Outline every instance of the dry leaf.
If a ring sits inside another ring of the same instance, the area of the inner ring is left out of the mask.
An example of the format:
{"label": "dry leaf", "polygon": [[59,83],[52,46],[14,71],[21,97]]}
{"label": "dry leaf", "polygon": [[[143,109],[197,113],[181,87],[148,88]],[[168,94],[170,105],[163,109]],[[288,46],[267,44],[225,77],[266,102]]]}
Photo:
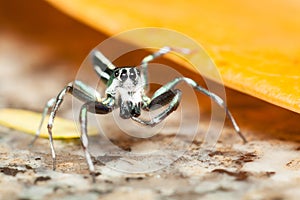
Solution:
{"label": "dry leaf", "polygon": [[[299,68],[300,62],[300,1],[275,0],[269,1],[265,0],[259,1],[238,1],[234,0],[220,1],[195,0],[187,2],[178,0],[166,1],[140,1],[136,0],[126,1],[76,0],[47,0],[53,5],[64,12],[102,32],[110,34],[115,34],[129,29],[145,27],[160,27],[169,28],[186,34],[193,38],[205,47],[216,63],[222,75],[225,85],[296,112],[300,113],[300,72]],[[206,71],[203,75],[211,77]],[[175,40],[173,46],[178,46]]]}
{"label": "dry leaf", "polygon": [[[2,125],[16,130],[35,135],[37,129],[42,116],[41,113],[34,112],[25,110],[13,109],[0,109],[0,125]],[[75,125],[74,121],[67,120],[56,116],[55,121],[55,126],[53,126],[53,139],[62,139],[79,138],[79,133],[76,128],[76,123]],[[41,131],[40,137],[48,138],[47,125],[47,117]],[[89,135],[94,135],[98,132],[95,128],[90,128],[88,131]]]}

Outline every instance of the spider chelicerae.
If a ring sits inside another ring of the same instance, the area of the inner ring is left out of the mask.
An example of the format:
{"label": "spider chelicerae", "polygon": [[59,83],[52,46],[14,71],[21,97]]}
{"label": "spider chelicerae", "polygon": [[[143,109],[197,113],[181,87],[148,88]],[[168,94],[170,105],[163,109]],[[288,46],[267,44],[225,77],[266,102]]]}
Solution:
{"label": "spider chelicerae", "polygon": [[[124,119],[131,119],[140,124],[151,127],[156,125],[177,109],[181,99],[181,91],[175,88],[179,83],[184,82],[189,85],[197,91],[211,98],[216,103],[224,109],[236,132],[240,136],[244,143],[248,142],[242,134],[239,127],[222,98],[200,86],[192,79],[185,77],[179,77],[172,80],[155,91],[152,97],[147,96],[145,91],[148,89],[148,64],[154,59],[172,51],[186,54],[190,53],[190,49],[182,48],[163,47],[156,52],[143,58],[140,65],[135,67],[115,67],[100,51],[94,50],[92,53],[92,61],[94,69],[97,74],[106,85],[105,96],[104,98],[93,88],[78,80],[70,83],[65,87],[61,91],[56,97],[49,100],[44,109],[41,122],[32,143],[39,137],[41,128],[46,115],[47,115],[49,108],[52,108],[47,126],[49,135],[50,145],[53,162],[53,171],[56,167],[56,156],[53,143],[52,130],[55,116],[66,94],[70,94],[77,98],[83,102],[79,117],[81,133],[80,138],[85,155],[89,170],[95,181],[95,169],[88,148],[87,123],[87,113],[104,114],[110,113],[115,109],[119,108],[120,111],[119,116]],[[144,120],[139,117],[142,111],[150,111],[159,108],[163,106],[167,106],[163,111],[150,120]]]}

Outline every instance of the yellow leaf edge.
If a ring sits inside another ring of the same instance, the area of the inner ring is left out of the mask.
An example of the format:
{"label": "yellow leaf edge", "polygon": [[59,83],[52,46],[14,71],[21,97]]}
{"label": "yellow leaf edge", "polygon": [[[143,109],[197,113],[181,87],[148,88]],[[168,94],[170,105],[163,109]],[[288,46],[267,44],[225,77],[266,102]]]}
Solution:
{"label": "yellow leaf edge", "polygon": [[[0,125],[15,130],[29,134],[35,135],[41,119],[42,115],[43,114],[27,110],[8,108],[0,109]],[[53,128],[53,139],[61,140],[66,139],[75,139],[80,137],[80,133],[77,129],[76,124],[74,121],[66,119],[60,117],[56,117],[55,122]],[[41,138],[50,138],[46,128],[47,124],[47,120],[49,116],[47,116],[42,127],[40,135]],[[88,132],[89,136],[97,135],[98,131],[95,127],[89,127]]]}

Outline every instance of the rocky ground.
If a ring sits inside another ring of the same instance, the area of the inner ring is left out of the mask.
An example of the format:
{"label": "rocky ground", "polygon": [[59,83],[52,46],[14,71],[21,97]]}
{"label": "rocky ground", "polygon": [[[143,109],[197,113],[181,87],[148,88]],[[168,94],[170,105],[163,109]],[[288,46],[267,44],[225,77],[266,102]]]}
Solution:
{"label": "rocky ground", "polygon": [[[299,143],[277,139],[259,140],[254,140],[245,145],[240,143],[228,145],[225,141],[219,142],[212,151],[201,151],[200,145],[201,141],[195,140],[183,156],[174,162],[158,171],[143,173],[126,173],[118,171],[110,166],[120,166],[124,161],[119,157],[107,156],[105,165],[99,161],[101,157],[93,157],[97,173],[95,184],[89,175],[86,163],[78,141],[74,140],[68,141],[55,141],[58,158],[56,171],[51,171],[52,163],[47,140],[41,138],[32,149],[27,146],[33,137],[23,133],[1,128],[1,138],[0,142],[1,152],[0,176],[1,176],[0,188],[1,199],[79,199],[83,198],[90,199],[122,199],[126,198],[135,199],[269,199],[298,199],[299,195],[300,164],[299,151]],[[118,145],[127,150],[137,148],[141,145],[145,148],[155,144],[163,147],[174,137],[169,135],[159,135],[151,139],[138,144],[135,140],[119,140]],[[90,137],[91,147],[99,147],[100,136]],[[130,160],[138,162],[148,162],[150,156]],[[163,160],[168,158],[161,158],[161,165],[164,166]]]}

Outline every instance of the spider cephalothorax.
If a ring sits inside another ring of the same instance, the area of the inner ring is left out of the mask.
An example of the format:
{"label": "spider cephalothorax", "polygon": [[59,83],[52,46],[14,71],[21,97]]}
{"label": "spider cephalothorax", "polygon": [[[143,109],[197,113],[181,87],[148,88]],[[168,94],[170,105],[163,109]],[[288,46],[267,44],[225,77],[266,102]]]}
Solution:
{"label": "spider cephalothorax", "polygon": [[[79,119],[81,126],[81,140],[90,172],[94,178],[95,170],[88,148],[87,125],[87,113],[106,114],[118,108],[120,109],[120,117],[127,119],[131,119],[138,123],[148,126],[154,126],[160,122],[177,109],[181,99],[181,91],[175,88],[179,83],[184,82],[189,85],[197,91],[209,97],[220,106],[223,107],[235,130],[244,142],[247,142],[222,98],[198,85],[194,80],[186,77],[178,77],[164,85],[155,92],[152,97],[148,97],[145,92],[148,88],[148,72],[147,67],[149,62],[171,51],[175,51],[183,53],[188,53],[189,49],[183,49],[164,47],[158,51],[144,58],[139,67],[115,67],[100,51],[92,51],[92,60],[95,71],[106,85],[105,96],[104,98],[93,88],[77,80],[68,84],[56,97],[49,100],[44,109],[43,116],[35,137],[32,143],[38,138],[43,121],[47,113],[49,108],[52,108],[48,123],[48,128],[50,144],[53,162],[53,169],[55,169],[56,163],[56,157],[53,144],[52,133],[53,122],[57,111],[62,102],[65,95],[69,93],[80,100],[84,102],[81,108]],[[167,106],[165,109],[148,121],[143,119],[139,118],[142,110],[147,111],[154,110],[163,106]]]}
{"label": "spider cephalothorax", "polygon": [[145,102],[144,85],[145,83],[141,75],[140,70],[136,67],[121,67],[115,69],[110,77],[108,82],[106,92],[105,90],[106,95],[111,97],[115,102],[115,107],[120,107],[120,116],[124,119],[128,119],[132,117],[140,117],[142,105],[148,104]]}

